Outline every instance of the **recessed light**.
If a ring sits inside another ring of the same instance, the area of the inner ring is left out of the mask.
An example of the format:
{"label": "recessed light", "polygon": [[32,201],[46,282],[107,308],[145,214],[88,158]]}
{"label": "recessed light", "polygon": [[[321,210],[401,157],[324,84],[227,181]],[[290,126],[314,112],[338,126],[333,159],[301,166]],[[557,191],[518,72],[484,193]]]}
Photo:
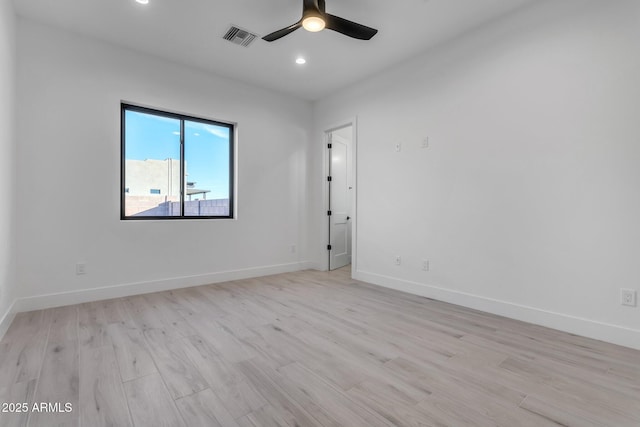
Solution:
{"label": "recessed light", "polygon": [[149,0],[135,0],[137,3],[146,5],[147,4],[149,3]]}
{"label": "recessed light", "polygon": [[303,57],[298,57],[295,62],[297,62],[295,63],[301,65],[306,63],[306,59],[302,58]]}

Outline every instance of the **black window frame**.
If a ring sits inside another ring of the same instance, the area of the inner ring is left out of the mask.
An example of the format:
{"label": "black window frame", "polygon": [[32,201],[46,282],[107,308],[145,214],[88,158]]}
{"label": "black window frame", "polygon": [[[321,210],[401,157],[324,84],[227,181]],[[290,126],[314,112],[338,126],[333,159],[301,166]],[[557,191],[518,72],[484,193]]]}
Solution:
{"label": "black window frame", "polygon": [[[155,109],[122,102],[121,107],[121,182],[120,191],[121,195],[120,220],[173,220],[196,219],[235,219],[235,172],[234,168],[235,162],[235,150],[236,124],[194,116]],[[176,119],[180,121],[180,209],[181,215],[167,216],[125,216],[126,190],[125,184],[126,166],[126,111],[132,111]],[[229,128],[229,211],[228,215],[216,216],[192,216],[184,215],[184,207],[186,196],[184,189],[186,182],[184,174],[185,168],[185,137],[184,133],[185,121],[197,122]]]}

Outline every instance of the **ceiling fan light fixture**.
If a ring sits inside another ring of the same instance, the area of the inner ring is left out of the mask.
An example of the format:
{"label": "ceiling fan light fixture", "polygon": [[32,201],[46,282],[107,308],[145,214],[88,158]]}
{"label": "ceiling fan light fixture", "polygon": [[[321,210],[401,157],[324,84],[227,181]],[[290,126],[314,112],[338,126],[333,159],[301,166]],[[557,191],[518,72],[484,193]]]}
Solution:
{"label": "ceiling fan light fixture", "polygon": [[295,23],[266,35],[262,39],[268,42],[273,42],[284,37],[302,27],[306,30],[312,32],[318,32],[326,29],[331,30],[352,38],[362,40],[369,40],[379,31],[375,29],[325,12],[325,0],[303,0],[303,9],[302,18]]}
{"label": "ceiling fan light fixture", "polygon": [[326,24],[323,18],[319,16],[308,16],[302,20],[302,25],[304,29],[310,32],[319,32],[325,28]]}

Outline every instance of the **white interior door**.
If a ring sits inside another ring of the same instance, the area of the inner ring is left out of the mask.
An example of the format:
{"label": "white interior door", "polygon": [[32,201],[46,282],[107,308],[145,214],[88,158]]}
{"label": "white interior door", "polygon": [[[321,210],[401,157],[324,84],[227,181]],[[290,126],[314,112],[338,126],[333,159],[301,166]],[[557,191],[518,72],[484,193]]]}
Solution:
{"label": "white interior door", "polygon": [[330,248],[329,269],[332,270],[351,264],[351,210],[351,201],[352,179],[351,175],[352,163],[352,146],[351,142],[352,126],[329,132],[330,147],[329,152],[329,160],[331,181],[329,181],[329,234]]}

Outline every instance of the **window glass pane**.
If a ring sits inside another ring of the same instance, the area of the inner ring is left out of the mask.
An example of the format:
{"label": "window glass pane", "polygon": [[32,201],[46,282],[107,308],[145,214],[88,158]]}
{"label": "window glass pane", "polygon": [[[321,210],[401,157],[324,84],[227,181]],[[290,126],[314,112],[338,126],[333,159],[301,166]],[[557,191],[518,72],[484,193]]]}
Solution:
{"label": "window glass pane", "polygon": [[125,216],[180,216],[180,120],[168,117],[134,111],[125,110],[125,204],[124,208]]}
{"label": "window glass pane", "polygon": [[184,211],[184,216],[229,216],[230,194],[230,128],[202,122],[185,120],[184,128],[186,184]]}

